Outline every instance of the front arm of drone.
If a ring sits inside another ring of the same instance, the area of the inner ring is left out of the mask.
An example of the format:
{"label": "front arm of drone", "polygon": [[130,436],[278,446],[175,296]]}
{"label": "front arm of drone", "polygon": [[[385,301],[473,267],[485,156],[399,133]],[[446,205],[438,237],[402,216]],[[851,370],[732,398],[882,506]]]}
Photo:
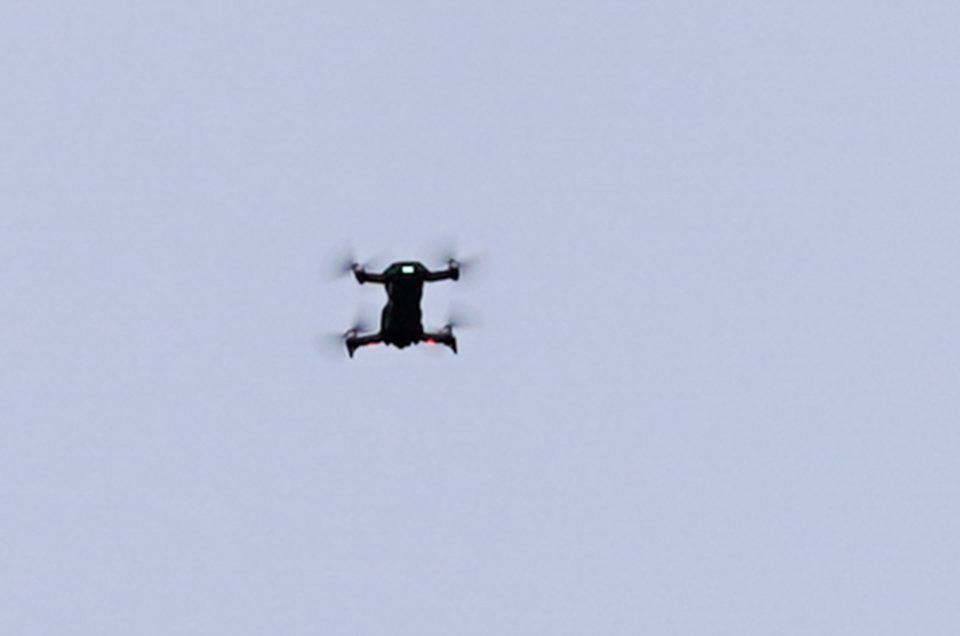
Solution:
{"label": "front arm of drone", "polygon": [[448,269],[434,272],[427,272],[423,279],[426,281],[430,281],[451,280],[455,281],[459,280],[460,272],[459,266],[457,262],[453,260],[449,260]]}
{"label": "front arm of drone", "polygon": [[362,284],[367,283],[379,283],[381,284],[386,282],[386,278],[383,274],[371,273],[364,270],[362,266],[356,265],[351,268],[358,283]]}

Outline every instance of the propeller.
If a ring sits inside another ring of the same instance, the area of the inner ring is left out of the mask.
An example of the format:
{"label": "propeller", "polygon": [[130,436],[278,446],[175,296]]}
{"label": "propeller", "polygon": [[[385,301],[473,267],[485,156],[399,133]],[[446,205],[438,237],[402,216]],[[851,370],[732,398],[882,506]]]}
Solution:
{"label": "propeller", "polygon": [[367,320],[358,314],[352,322],[350,326],[341,336],[345,338],[354,335],[362,334],[373,330],[372,324]]}
{"label": "propeller", "polygon": [[352,274],[353,270],[360,269],[365,270],[374,266],[385,259],[387,255],[385,251],[380,252],[362,262],[359,261],[354,250],[350,245],[341,247],[330,256],[327,278],[334,280]]}
{"label": "propeller", "polygon": [[343,249],[330,258],[328,277],[332,279],[340,278],[349,274],[359,265],[353,251],[349,249]]}
{"label": "propeller", "polygon": [[345,351],[345,343],[348,338],[373,331],[374,328],[371,322],[358,313],[348,328],[342,332],[327,332],[316,337],[316,347],[319,353],[328,357],[337,357]]}
{"label": "propeller", "polygon": [[483,326],[483,320],[479,311],[474,307],[460,303],[455,303],[449,310],[447,319],[445,322],[445,327],[461,329],[466,328],[478,328]]}
{"label": "propeller", "polygon": [[484,258],[482,254],[475,253],[466,255],[461,254],[454,239],[446,239],[435,244],[432,248],[428,248],[427,253],[430,257],[431,262],[440,262],[447,266],[454,268],[458,268],[462,274],[476,274],[479,265],[482,265]]}

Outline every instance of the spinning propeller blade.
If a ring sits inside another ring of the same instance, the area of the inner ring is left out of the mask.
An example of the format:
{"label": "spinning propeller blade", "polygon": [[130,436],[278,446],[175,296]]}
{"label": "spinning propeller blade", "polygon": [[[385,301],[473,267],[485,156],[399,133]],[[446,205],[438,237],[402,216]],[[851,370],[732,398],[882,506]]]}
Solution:
{"label": "spinning propeller blade", "polygon": [[474,307],[460,303],[455,303],[449,310],[447,319],[445,323],[445,327],[461,329],[466,328],[478,328],[483,326],[483,321],[480,312]]}
{"label": "spinning propeller blade", "polygon": [[426,252],[430,259],[430,263],[441,263],[445,266],[455,267],[459,269],[462,274],[476,274],[476,271],[485,259],[481,254],[474,253],[465,256],[461,254],[454,239],[449,238],[435,244],[426,250]]}
{"label": "spinning propeller blade", "polygon": [[364,318],[359,312],[348,328],[342,332],[329,332],[316,336],[315,341],[317,352],[326,357],[335,357],[339,358],[345,351],[344,346],[347,339],[354,336],[361,335],[371,332],[374,328],[370,321]]}
{"label": "spinning propeller blade", "polygon": [[347,245],[340,248],[330,256],[327,278],[333,280],[349,275],[357,268],[366,270],[374,267],[389,257],[385,251],[379,252],[362,262],[356,257],[356,252],[351,246]]}

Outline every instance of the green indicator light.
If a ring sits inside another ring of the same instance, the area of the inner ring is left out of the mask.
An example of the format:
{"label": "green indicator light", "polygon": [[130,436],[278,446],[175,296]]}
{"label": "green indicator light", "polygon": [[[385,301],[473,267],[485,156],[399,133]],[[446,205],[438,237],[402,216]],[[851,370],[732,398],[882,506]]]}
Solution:
{"label": "green indicator light", "polygon": [[401,272],[404,274],[411,274],[415,273],[415,267],[411,265],[405,265],[401,267]]}

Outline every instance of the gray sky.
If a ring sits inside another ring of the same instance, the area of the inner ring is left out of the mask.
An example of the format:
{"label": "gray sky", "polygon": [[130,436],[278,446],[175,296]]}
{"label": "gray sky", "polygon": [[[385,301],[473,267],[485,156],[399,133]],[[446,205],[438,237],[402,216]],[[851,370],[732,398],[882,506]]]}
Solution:
{"label": "gray sky", "polygon": [[[390,634],[953,635],[960,627],[959,394],[959,9],[949,2],[582,2],[8,2],[0,7],[0,421],[0,633],[30,635]],[[438,325],[451,301],[481,307],[486,328],[461,334],[461,356],[383,349],[360,352],[350,364],[317,356],[315,335],[344,328],[359,305],[376,313],[383,292],[323,281],[327,255],[348,240],[365,253],[418,259],[429,242],[448,235],[490,255],[488,272],[475,286],[441,283],[427,289],[427,322]]]}

